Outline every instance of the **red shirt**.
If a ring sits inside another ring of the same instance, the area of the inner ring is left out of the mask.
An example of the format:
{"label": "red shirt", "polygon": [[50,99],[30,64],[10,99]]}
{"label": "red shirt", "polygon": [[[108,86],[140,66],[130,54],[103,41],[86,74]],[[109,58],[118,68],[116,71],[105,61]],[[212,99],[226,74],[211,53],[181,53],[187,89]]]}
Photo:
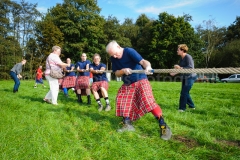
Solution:
{"label": "red shirt", "polygon": [[42,77],[43,72],[42,71],[39,67],[36,72],[36,77],[39,81],[40,77],[41,79]]}

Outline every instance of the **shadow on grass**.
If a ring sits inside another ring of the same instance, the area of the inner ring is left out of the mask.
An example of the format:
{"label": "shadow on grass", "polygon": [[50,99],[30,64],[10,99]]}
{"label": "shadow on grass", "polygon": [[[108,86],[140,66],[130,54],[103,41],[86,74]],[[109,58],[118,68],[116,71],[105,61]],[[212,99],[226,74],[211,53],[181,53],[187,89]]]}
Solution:
{"label": "shadow on grass", "polygon": [[3,91],[8,92],[13,92],[13,89],[5,89],[7,88],[3,89]]}
{"label": "shadow on grass", "polygon": [[118,118],[114,117],[116,116],[111,115],[111,111],[109,112],[101,111],[103,112],[98,112],[97,108],[94,108],[93,105],[90,106],[86,104],[87,105],[81,105],[79,109],[75,108],[77,106],[67,107],[69,106],[64,106],[62,107],[63,104],[62,104],[58,106],[53,106],[53,107],[46,109],[52,112],[64,112],[70,117],[75,117],[80,118],[84,120],[90,119],[95,122],[99,122],[104,124],[106,121],[109,122],[112,129],[115,130],[117,129],[117,127],[119,124]]}
{"label": "shadow on grass", "polygon": [[32,101],[43,103],[48,103],[44,101],[43,102],[43,98],[39,98],[39,97],[32,95],[34,96],[20,96],[20,98],[25,99],[30,99]]}

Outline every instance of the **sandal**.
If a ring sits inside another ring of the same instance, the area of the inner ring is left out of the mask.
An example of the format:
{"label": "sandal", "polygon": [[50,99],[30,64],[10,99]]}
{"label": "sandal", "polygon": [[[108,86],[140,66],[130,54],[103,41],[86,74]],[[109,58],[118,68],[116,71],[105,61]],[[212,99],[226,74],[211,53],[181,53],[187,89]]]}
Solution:
{"label": "sandal", "polygon": [[44,97],[43,101],[44,101],[51,104],[51,101],[49,99],[45,99]]}

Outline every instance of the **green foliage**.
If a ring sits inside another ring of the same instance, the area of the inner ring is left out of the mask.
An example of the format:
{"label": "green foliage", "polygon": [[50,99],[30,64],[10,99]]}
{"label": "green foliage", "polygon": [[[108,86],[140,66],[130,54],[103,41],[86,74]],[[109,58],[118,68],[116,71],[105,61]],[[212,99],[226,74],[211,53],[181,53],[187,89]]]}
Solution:
{"label": "green foliage", "polygon": [[240,40],[236,40],[238,39],[234,40],[233,40],[227,43],[226,45],[221,51],[217,52],[217,55],[215,55],[216,60],[215,58],[214,60],[215,64],[220,67],[240,67],[240,46]]}
{"label": "green foliage", "polygon": [[0,72],[0,79],[5,79],[6,80],[11,79],[10,74],[6,72]]}
{"label": "green foliage", "polygon": [[55,7],[51,8],[46,17],[51,17],[53,24],[59,28],[63,35],[64,39],[63,43],[63,49],[64,47],[63,53],[66,58],[69,57],[76,61],[78,60],[81,53],[85,52],[91,55],[95,53],[99,53],[102,48],[101,48],[103,40],[103,28],[104,20],[99,14],[100,10],[97,5],[95,0],[64,0],[63,4],[59,4]]}
{"label": "green foliage", "polygon": [[196,105],[196,110],[188,110],[182,114],[177,111],[181,84],[177,82],[151,82],[156,102],[161,106],[166,122],[172,128],[173,136],[171,140],[165,141],[159,138],[158,123],[150,112],[134,123],[136,131],[129,133],[117,133],[116,130],[123,125],[120,124],[121,118],[115,117],[115,97],[122,82],[110,81],[109,98],[112,109],[110,112],[98,112],[97,105],[92,96],[92,105],[86,105],[87,98],[83,97],[83,104],[78,104],[74,93],[69,89],[69,98],[64,97],[62,92],[59,93],[58,101],[59,105],[55,106],[43,102],[43,98],[49,89],[46,81],[44,81],[47,88],[40,87],[33,89],[34,81],[22,81],[17,95],[12,93],[13,81],[0,81],[1,95],[0,104],[0,134],[1,138],[0,145],[0,159],[105,159],[125,159],[129,160],[134,159],[140,160],[151,159],[179,159],[183,160],[188,159],[194,160],[201,159],[240,159],[239,143],[240,135],[239,136],[240,128],[239,118],[240,113],[239,104],[240,103],[239,96],[240,93],[239,84],[211,83],[195,83],[191,91],[191,95]]}
{"label": "green foliage", "polygon": [[64,36],[59,27],[54,24],[52,18],[47,16],[46,17],[44,20],[36,22],[36,33],[37,41],[38,51],[40,55],[44,56],[48,56],[52,51],[52,47],[56,45],[62,47],[63,45]]}
{"label": "green foliage", "polygon": [[[1,0],[0,5],[0,71],[8,73],[13,64],[19,62],[22,58],[26,58],[28,62],[25,67],[26,71],[31,75],[38,65],[42,65],[44,68],[46,58],[51,52],[51,48],[55,45],[59,45],[62,49],[61,59],[71,58],[73,62],[79,61],[81,53],[86,52],[90,60],[94,53],[100,53],[102,62],[107,65],[107,69],[111,70],[111,64],[109,61],[109,55],[105,52],[105,47],[108,42],[115,39],[122,47],[132,47],[140,53],[143,57],[151,62],[153,68],[170,68],[179,61],[176,51],[178,44],[185,43],[190,48],[188,53],[192,55],[195,62],[195,68],[210,67],[238,66],[239,57],[238,49],[233,47],[238,44],[237,39],[239,39],[240,18],[237,16],[235,21],[227,28],[219,28],[214,24],[214,20],[204,21],[204,24],[197,27],[195,31],[189,23],[194,17],[188,14],[183,14],[183,16],[176,17],[165,12],[159,13],[158,20],[150,19],[144,14],[139,15],[135,23],[129,18],[125,18],[124,22],[120,24],[118,18],[112,15],[106,18],[100,15],[101,10],[97,4],[97,0],[65,0],[61,3],[49,9],[47,13],[43,16],[37,9],[37,3],[33,4],[26,1],[22,1],[18,3],[10,0]],[[228,61],[226,57],[231,57]]]}
{"label": "green foliage", "polygon": [[152,59],[151,60],[153,67],[168,68],[172,68],[173,65],[177,63],[179,58],[176,54],[177,46],[179,44],[183,44],[183,43],[188,45],[190,49],[190,55],[192,51],[193,53],[193,54],[200,49],[198,43],[200,43],[199,39],[196,35],[194,31],[194,30],[189,23],[190,22],[185,21],[184,17],[177,17],[177,18],[172,15],[167,14],[169,13],[164,12],[159,14],[159,19],[153,22],[152,26],[149,30],[151,35],[150,36],[150,42],[145,42],[149,44],[147,44],[149,54],[148,55],[148,59]]}
{"label": "green foliage", "polygon": [[237,16],[235,21],[227,28],[227,33],[226,38],[231,41],[231,40],[240,39],[240,16]]}

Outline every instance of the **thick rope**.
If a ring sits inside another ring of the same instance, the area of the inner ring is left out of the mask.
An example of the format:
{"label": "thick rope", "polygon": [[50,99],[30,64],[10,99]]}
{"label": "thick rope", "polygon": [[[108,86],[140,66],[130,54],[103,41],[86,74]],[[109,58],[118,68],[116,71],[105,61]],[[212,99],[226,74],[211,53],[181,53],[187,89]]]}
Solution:
{"label": "thick rope", "polygon": [[[149,70],[149,72],[156,73],[214,73],[225,74],[229,74],[240,73],[240,68],[235,68],[229,67],[231,68],[203,68],[187,69],[157,69]],[[135,73],[145,73],[145,70],[133,70],[130,72]],[[112,70],[106,70],[102,72],[108,73],[112,73]],[[84,70],[84,72],[89,72],[89,70]],[[71,71],[73,72],[77,71],[75,70]]]}
{"label": "thick rope", "polygon": [[[240,68],[197,68],[195,69],[156,69],[150,70],[150,72],[155,73],[212,73],[229,74],[240,73]],[[145,73],[145,70],[132,70],[132,73]],[[107,73],[112,73],[112,70],[106,70],[108,71],[103,71]]]}

